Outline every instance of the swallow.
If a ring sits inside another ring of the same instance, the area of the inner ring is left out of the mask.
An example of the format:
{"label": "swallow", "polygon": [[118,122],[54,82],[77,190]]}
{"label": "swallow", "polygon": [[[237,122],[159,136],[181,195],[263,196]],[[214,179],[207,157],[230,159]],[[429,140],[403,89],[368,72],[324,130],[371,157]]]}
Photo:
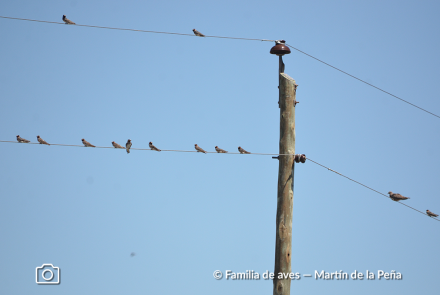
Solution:
{"label": "swallow", "polygon": [[23,143],[29,143],[30,141],[20,137],[18,134],[16,137],[18,142]]}
{"label": "swallow", "polygon": [[251,153],[245,150],[239,146],[238,149],[241,155],[242,154],[249,154]]}
{"label": "swallow", "polygon": [[219,153],[226,153],[228,152],[222,149],[217,146],[215,146],[215,150]]}
{"label": "swallow", "polygon": [[112,145],[116,148],[118,148],[123,149],[123,147],[117,143],[113,141],[112,140]]}
{"label": "swallow", "polygon": [[149,142],[149,146],[151,150],[159,151],[160,153],[161,150],[155,147],[152,142]]}
{"label": "swallow", "polygon": [[71,24],[75,25],[75,23],[65,17],[67,16],[65,15],[64,14],[62,18],[63,20],[66,24]]}
{"label": "swallow", "polygon": [[201,148],[196,144],[195,145],[195,150],[196,148],[197,152],[201,152],[206,154],[206,151]]}
{"label": "swallow", "polygon": [[49,144],[38,135],[37,138],[38,142],[41,144],[42,144],[51,145]]}
{"label": "swallow", "polygon": [[84,139],[82,139],[82,143],[83,143],[85,147],[95,147],[95,146],[91,144]]}
{"label": "swallow", "polygon": [[197,36],[201,37],[205,37],[206,36],[195,29],[193,29],[194,34]]}
{"label": "swallow", "polygon": [[387,193],[389,194],[392,200],[397,202],[398,201],[403,200],[410,199],[409,197],[405,197],[397,193],[392,193],[391,191]]}
{"label": "swallow", "polygon": [[126,144],[126,148],[127,154],[130,153],[130,149],[132,145],[132,143],[130,139],[129,138]]}
{"label": "swallow", "polygon": [[431,217],[438,217],[438,214],[435,214],[429,210],[426,210],[427,215]]}

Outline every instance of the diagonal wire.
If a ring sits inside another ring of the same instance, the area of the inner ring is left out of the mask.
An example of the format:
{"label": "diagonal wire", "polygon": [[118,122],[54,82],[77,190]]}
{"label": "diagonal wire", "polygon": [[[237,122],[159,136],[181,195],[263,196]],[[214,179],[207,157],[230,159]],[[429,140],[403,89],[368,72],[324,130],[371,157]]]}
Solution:
{"label": "diagonal wire", "polygon": [[323,61],[303,51],[288,44],[285,44],[288,46],[293,49],[306,55],[326,65],[343,73],[353,78],[366,84],[383,92],[400,100],[408,104],[421,110],[434,116],[440,118],[440,116],[433,113],[410,102],[399,97],[376,86],[367,82],[348,73],[342,70]]}
{"label": "diagonal wire", "polygon": [[[79,24],[75,24],[75,26],[86,27],[105,29],[116,30],[130,31],[148,33],[166,34],[177,35],[196,37],[198,37],[197,35],[191,34],[182,33],[168,32],[145,30],[144,30],[125,28],[110,27],[90,25]],[[232,39],[240,40],[255,41],[263,41],[274,42],[275,40],[262,39],[248,38],[233,37],[221,36],[211,36],[205,35],[205,37],[213,38]],[[67,25],[65,23],[59,22],[47,21],[22,18],[9,17],[5,16],[0,16],[0,18],[17,20],[26,21],[46,23],[63,25]]]}
{"label": "diagonal wire", "polygon": [[[328,170],[337,174],[350,180],[373,191],[390,199],[391,199],[389,196],[374,189],[357,181],[346,176],[321,164],[309,158],[306,159],[324,168],[328,169]],[[424,215],[429,216],[424,212],[410,206],[404,203],[399,202],[395,202],[402,205],[403,205],[416,211]],[[439,219],[432,217],[430,218],[440,221]]]}

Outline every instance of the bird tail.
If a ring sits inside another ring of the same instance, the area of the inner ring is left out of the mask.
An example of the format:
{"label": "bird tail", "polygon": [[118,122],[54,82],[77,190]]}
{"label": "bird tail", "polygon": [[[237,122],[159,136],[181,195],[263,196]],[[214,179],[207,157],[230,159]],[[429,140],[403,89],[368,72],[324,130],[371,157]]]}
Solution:
{"label": "bird tail", "polygon": [[129,151],[131,150],[127,149],[126,148],[127,154],[131,152]]}

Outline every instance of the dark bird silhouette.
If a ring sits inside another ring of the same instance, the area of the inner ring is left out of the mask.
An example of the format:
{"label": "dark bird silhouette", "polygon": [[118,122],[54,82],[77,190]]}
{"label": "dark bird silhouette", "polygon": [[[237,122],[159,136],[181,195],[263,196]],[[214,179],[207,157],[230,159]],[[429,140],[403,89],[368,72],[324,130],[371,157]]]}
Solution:
{"label": "dark bird silhouette", "polygon": [[226,153],[228,152],[222,149],[217,146],[215,146],[215,150],[219,153]]}
{"label": "dark bird silhouette", "polygon": [[391,199],[394,201],[399,201],[403,200],[410,199],[409,197],[405,197],[397,193],[392,193],[391,191],[387,193],[389,194]]}
{"label": "dark bird silhouette", "polygon": [[91,144],[84,139],[82,139],[82,143],[83,143],[85,147],[95,147],[95,146]]}
{"label": "dark bird silhouette", "polygon": [[193,29],[194,34],[197,36],[201,37],[205,37],[206,36],[195,29]]}
{"label": "dark bird silhouette", "polygon": [[130,153],[130,148],[132,147],[132,143],[130,139],[129,138],[126,144],[126,148],[127,154]]}
{"label": "dark bird silhouette", "polygon": [[51,145],[48,143],[44,140],[43,140],[38,134],[37,139],[40,144],[42,144]]}
{"label": "dark bird silhouette", "polygon": [[154,146],[152,142],[149,142],[149,146],[151,150],[159,151],[160,153],[161,150]]}
{"label": "dark bird silhouette", "polygon": [[65,15],[64,14],[62,18],[63,20],[66,24],[71,24],[75,25],[75,23],[65,17],[67,16]]}
{"label": "dark bird silhouette", "polygon": [[113,141],[112,140],[112,145],[116,148],[118,148],[123,149],[123,147],[117,143]]}
{"label": "dark bird silhouette", "polygon": [[30,141],[20,137],[18,134],[16,137],[18,142],[23,143],[29,143]]}
{"label": "dark bird silhouette", "polygon": [[251,153],[245,150],[239,146],[238,149],[241,154],[249,154]]}
{"label": "dark bird silhouette", "polygon": [[436,214],[430,211],[431,210],[426,210],[427,215],[431,217],[438,217],[438,214]]}
{"label": "dark bird silhouette", "polygon": [[206,154],[206,151],[201,148],[196,144],[195,145],[195,150],[196,148],[197,152],[201,152]]}

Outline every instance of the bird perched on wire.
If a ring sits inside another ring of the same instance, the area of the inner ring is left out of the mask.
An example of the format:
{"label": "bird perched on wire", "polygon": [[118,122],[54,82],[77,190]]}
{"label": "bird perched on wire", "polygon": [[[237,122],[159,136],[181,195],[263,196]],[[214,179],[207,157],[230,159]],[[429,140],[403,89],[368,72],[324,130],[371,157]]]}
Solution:
{"label": "bird perched on wire", "polygon": [[149,142],[149,146],[151,150],[159,151],[160,153],[161,150],[154,146],[152,142]]}
{"label": "bird perched on wire", "polygon": [[85,147],[95,147],[95,146],[91,144],[84,139],[82,139],[82,143],[83,143]]}
{"label": "bird perched on wire", "polygon": [[113,144],[114,148],[118,148],[123,149],[123,147],[117,143],[113,141],[112,142],[112,146]]}
{"label": "bird perched on wire", "polygon": [[222,149],[217,146],[215,146],[215,150],[219,153],[228,153],[228,152]]}
{"label": "bird perched on wire", "polygon": [[241,155],[242,154],[249,154],[251,153],[245,150],[239,146],[238,149]]}
{"label": "bird perched on wire", "polygon": [[427,215],[431,217],[438,217],[438,214],[435,214],[429,210],[426,210]]}
{"label": "bird perched on wire", "polygon": [[37,139],[40,144],[42,144],[51,145],[48,143],[44,140],[43,140],[38,134]]}
{"label": "bird perched on wire", "polygon": [[65,17],[67,16],[65,15],[64,14],[62,18],[63,20],[66,24],[71,24],[75,25],[75,23]]}
{"label": "bird perched on wire", "polygon": [[401,195],[397,193],[392,193],[391,191],[387,193],[389,194],[391,199],[394,201],[397,201],[409,199],[411,198],[407,197]]}
{"label": "bird perched on wire", "polygon": [[196,148],[197,152],[201,152],[206,154],[206,151],[201,148],[196,144],[195,145],[195,150]]}
{"label": "bird perched on wire", "polygon": [[30,141],[20,137],[18,134],[16,137],[18,142],[21,143],[29,143]]}
{"label": "bird perched on wire", "polygon": [[126,148],[127,154],[130,153],[130,149],[132,145],[132,143],[130,139],[129,138],[126,144]]}
{"label": "bird perched on wire", "polygon": [[197,36],[201,37],[205,37],[206,36],[195,29],[193,29],[194,34]]}

